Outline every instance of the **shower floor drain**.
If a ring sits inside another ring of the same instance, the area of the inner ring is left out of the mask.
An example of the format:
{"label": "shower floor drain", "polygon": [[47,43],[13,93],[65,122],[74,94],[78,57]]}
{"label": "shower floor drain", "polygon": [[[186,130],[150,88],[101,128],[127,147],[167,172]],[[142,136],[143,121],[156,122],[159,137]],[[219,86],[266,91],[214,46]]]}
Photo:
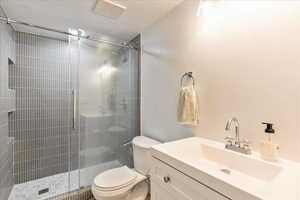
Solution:
{"label": "shower floor drain", "polygon": [[46,188],[38,191],[38,195],[41,195],[49,192],[49,188]]}

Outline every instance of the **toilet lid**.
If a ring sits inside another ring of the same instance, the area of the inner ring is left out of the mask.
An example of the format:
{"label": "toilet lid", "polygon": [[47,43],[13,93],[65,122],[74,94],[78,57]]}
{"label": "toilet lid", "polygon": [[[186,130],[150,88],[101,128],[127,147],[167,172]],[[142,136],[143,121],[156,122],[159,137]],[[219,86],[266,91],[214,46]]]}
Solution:
{"label": "toilet lid", "polygon": [[133,170],[129,169],[126,165],[122,167],[109,170],[108,170],[100,174],[95,178],[94,183],[99,189],[104,190],[116,190],[129,185],[134,182],[137,177],[137,173]]}

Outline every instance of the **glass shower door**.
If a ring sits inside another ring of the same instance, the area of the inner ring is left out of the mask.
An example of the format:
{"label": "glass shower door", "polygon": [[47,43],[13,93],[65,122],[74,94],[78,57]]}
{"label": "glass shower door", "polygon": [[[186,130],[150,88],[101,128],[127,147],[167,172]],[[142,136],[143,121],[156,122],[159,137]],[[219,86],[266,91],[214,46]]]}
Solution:
{"label": "glass shower door", "polygon": [[73,69],[76,69],[76,54],[72,51],[79,48],[73,49],[71,44],[67,39],[61,37],[57,38],[29,33],[15,32],[16,59],[8,67],[8,87],[16,93],[15,101],[16,107],[8,116],[8,130],[9,136],[14,138],[15,142],[13,154],[14,160],[14,170],[13,172],[15,184],[11,193],[11,199],[20,200],[27,200],[46,199],[67,194],[70,190],[70,175],[69,171],[79,167],[72,163],[78,163],[79,157],[78,149],[71,149],[72,139],[76,139],[76,135],[72,133],[72,113],[73,108],[72,98],[73,78],[71,77]]}
{"label": "glass shower door", "polygon": [[125,165],[132,167],[132,153],[130,145],[124,145],[139,133],[139,51],[131,48],[119,48],[101,45],[81,40],[80,45],[80,62],[78,68],[78,89],[79,121],[80,149],[79,153],[80,165],[80,187],[88,187],[92,185],[94,177],[105,170]]}

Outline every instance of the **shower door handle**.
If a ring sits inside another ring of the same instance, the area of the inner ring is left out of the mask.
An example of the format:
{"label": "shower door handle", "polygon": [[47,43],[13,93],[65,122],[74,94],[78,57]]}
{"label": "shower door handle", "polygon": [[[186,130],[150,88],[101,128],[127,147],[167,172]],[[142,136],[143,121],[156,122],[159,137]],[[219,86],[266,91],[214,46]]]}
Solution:
{"label": "shower door handle", "polygon": [[75,131],[76,127],[76,120],[77,122],[76,118],[77,118],[76,112],[77,108],[76,110],[77,106],[76,91],[75,89],[72,90],[73,102],[73,122],[72,126]]}

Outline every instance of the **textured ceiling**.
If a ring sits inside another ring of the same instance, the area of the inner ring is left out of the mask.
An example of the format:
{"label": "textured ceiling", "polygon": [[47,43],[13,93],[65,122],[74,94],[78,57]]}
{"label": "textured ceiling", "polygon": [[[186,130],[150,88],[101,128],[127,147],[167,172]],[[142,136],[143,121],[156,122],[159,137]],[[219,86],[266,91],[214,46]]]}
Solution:
{"label": "textured ceiling", "polygon": [[[92,10],[97,0],[2,0],[0,4],[5,10],[8,17],[37,25],[40,25],[66,31],[70,28],[79,28],[85,30],[88,34],[93,36],[96,35],[103,39],[118,41],[126,41],[132,38],[139,33],[145,28],[153,23],[157,20],[165,15],[171,10],[183,0],[112,0],[115,2],[123,5],[127,7],[127,9],[121,17],[115,20],[104,17],[93,12]],[[23,26],[15,26],[16,29],[20,31],[36,33],[50,36],[53,33],[49,33],[35,29],[29,29]]]}

